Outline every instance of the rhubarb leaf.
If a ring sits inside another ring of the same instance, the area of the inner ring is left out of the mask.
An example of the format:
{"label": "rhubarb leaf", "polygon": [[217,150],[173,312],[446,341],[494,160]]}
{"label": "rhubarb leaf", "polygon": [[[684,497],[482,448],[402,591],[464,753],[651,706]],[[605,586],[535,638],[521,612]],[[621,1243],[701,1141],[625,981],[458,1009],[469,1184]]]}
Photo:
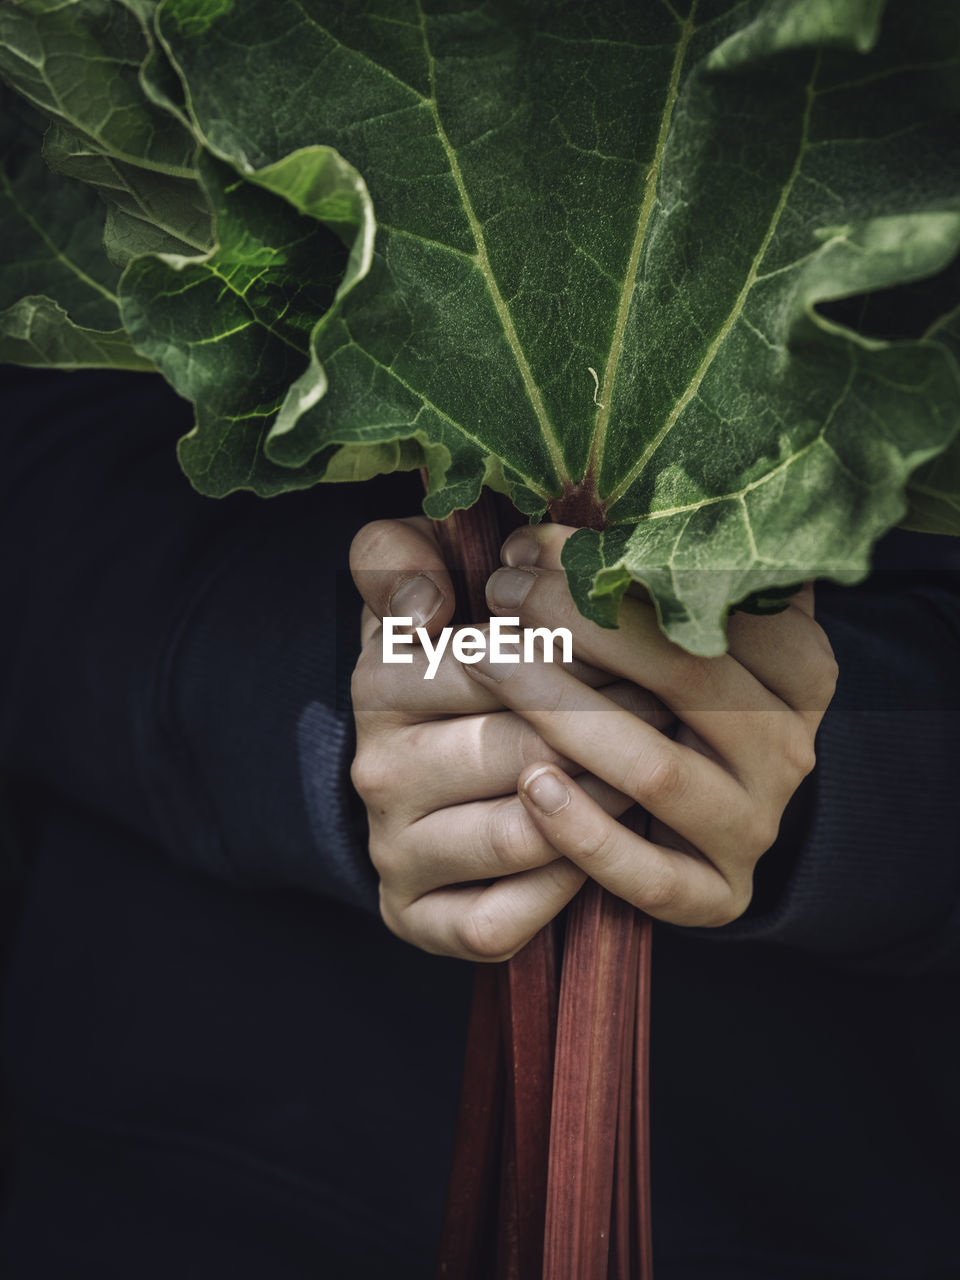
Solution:
{"label": "rhubarb leaf", "polygon": [[211,208],[196,177],[178,177],[143,168],[118,159],[87,141],[78,132],[56,122],[46,131],[42,155],[51,169],[89,184],[97,190],[107,206],[104,233],[104,246],[108,256],[115,265],[123,267],[136,255],[146,252],[194,253],[208,251],[212,246]]}
{"label": "rhubarb leaf", "polygon": [[140,76],[141,66],[152,48],[151,25],[155,5],[149,0],[22,0],[0,7],[0,77],[49,118],[69,127],[101,150],[138,167],[184,178],[191,178],[195,143],[189,132],[146,92]]}
{"label": "rhubarb leaf", "polygon": [[48,296],[25,296],[0,314],[0,360],[28,366],[51,366],[66,370],[85,368],[114,368],[146,372],[153,372],[156,368],[149,359],[136,351],[126,331],[122,329],[107,331],[88,328],[74,322],[63,308]]}
{"label": "rhubarb leaf", "polygon": [[[843,307],[945,273],[960,248],[960,9],[945,0],[663,0],[643,4],[487,0],[453,8],[422,0],[226,2],[222,0],[30,0],[2,12],[0,71],[56,122],[46,147],[54,164],[93,185],[108,203],[107,251],[126,270],[118,287],[124,324],[138,350],[196,405],[196,427],[180,448],[191,481],[209,494],[246,486],[263,494],[418,465],[429,469],[428,514],[438,517],[474,501],[484,483],[507,493],[521,510],[586,526],[567,544],[566,566],[579,607],[600,623],[614,626],[623,591],[644,582],[671,637],[700,654],[722,651],[727,611],[748,596],[771,608],[779,591],[813,575],[854,582],[868,571],[871,546],[893,523],[960,533],[960,375],[954,320],[878,333],[858,325]],[[954,286],[940,317],[960,300]]]}
{"label": "rhubarb leaf", "polygon": [[27,365],[55,365],[62,368],[107,367],[148,370],[153,367],[149,359],[137,352],[121,324],[116,291],[120,272],[106,260],[102,248],[104,206],[92,190],[49,171],[40,154],[44,119],[0,87],[0,223],[3,228],[4,255],[0,259],[0,359]]}
{"label": "rhubarb leaf", "polygon": [[[231,168],[206,155],[201,158],[200,175],[214,211],[217,244],[207,255],[144,255],[131,262],[121,283],[122,320],[138,349],[151,359],[177,390],[197,404],[197,426],[179,445],[182,464],[199,489],[221,495],[242,484],[266,495],[309,485],[324,477],[340,449],[334,445],[296,471],[281,467],[264,454],[261,443],[268,429],[282,430],[281,408],[291,393],[300,408],[324,396],[328,386],[322,365],[308,364],[310,336],[318,315],[324,317],[367,271],[374,236],[370,199],[360,176],[331,149],[313,146],[240,179]],[[366,476],[397,467],[399,446],[388,440],[367,462]],[[362,466],[343,478],[365,478]],[[237,460],[243,460],[248,470],[238,476]]]}
{"label": "rhubarb leaf", "polygon": [[[904,527],[916,531],[955,535],[960,525],[960,436],[957,436],[947,450],[913,473],[907,492],[910,503],[908,514],[901,522]],[[960,361],[960,306],[931,325],[925,336],[945,344]]]}
{"label": "rhubarb leaf", "polygon": [[307,407],[291,398],[263,444],[267,457],[288,468],[311,465],[334,445],[424,440],[444,448],[426,507],[435,516],[473,500],[493,458],[499,459],[508,491],[574,522],[607,524],[581,533],[569,545],[568,562],[579,605],[598,621],[613,624],[623,589],[638,578],[651,590],[669,634],[699,653],[720,651],[727,608],[750,592],[824,574],[849,582],[865,574],[872,542],[905,514],[904,488],[913,470],[945,448],[960,427],[957,368],[940,343],[870,341],[819,316],[817,303],[940,272],[960,247],[957,129],[958,21],[943,4],[795,3],[620,7],[484,6],[450,14],[413,4],[372,4],[359,13],[329,4],[278,3],[260,15],[195,0],[165,0],[159,32],[187,85],[199,137],[238,170],[270,164],[321,135],[365,176],[377,214],[378,236],[370,272],[313,336],[311,362],[325,370],[329,390]]}

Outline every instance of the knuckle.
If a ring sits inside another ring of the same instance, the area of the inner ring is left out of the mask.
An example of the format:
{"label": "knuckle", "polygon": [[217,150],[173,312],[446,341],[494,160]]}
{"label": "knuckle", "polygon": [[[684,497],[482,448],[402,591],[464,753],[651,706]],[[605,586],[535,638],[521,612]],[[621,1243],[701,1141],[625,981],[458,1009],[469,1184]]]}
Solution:
{"label": "knuckle", "polygon": [[824,656],[822,664],[821,687],[827,703],[831,700],[835,692],[839,677],[839,665],[831,648]]}
{"label": "knuckle", "polygon": [[824,709],[834,695],[839,676],[839,666],[826,634],[818,624],[810,620],[811,634],[799,651],[796,664],[802,673],[804,686],[813,705],[818,709]]}
{"label": "knuckle", "polygon": [[443,940],[437,938],[430,929],[417,924],[403,906],[397,907],[388,889],[381,883],[379,890],[379,910],[381,919],[388,930],[401,941],[429,954],[455,956],[459,954],[456,949]]}
{"label": "knuckle", "polygon": [[391,772],[380,754],[367,748],[359,750],[350,765],[350,776],[353,787],[367,806],[379,807],[388,795],[391,788]]}
{"label": "knuckle", "polygon": [[835,654],[829,637],[821,624],[811,617],[810,622],[813,635],[828,662],[836,664]]}
{"label": "knuckle", "polygon": [[631,785],[630,794],[636,799],[655,810],[660,806],[672,803],[682,798],[686,782],[686,777],[679,754],[667,746],[659,749],[655,758],[651,759],[650,753],[644,753],[629,766],[628,777]]}
{"label": "knuckle", "polygon": [[742,886],[730,886],[728,890],[706,909],[702,918],[698,923],[704,928],[719,928],[732,923],[741,917],[746,911],[752,899],[752,882]]}
{"label": "knuckle", "polygon": [[614,826],[603,823],[590,823],[577,833],[571,843],[569,851],[572,857],[583,867],[596,863],[605,864],[614,852],[614,848],[619,832]]}
{"label": "knuckle", "polygon": [[767,742],[766,759],[776,765],[771,785],[778,787],[784,801],[789,798],[800,784],[813,770],[816,764],[816,756],[811,728],[801,717],[791,715],[778,724],[776,733]]}
{"label": "knuckle", "polygon": [[680,877],[676,868],[666,860],[658,867],[656,871],[643,886],[637,900],[636,905],[654,915],[660,915],[676,907],[680,896]]}
{"label": "knuckle", "polygon": [[469,958],[482,962],[496,962],[508,959],[519,950],[521,943],[502,916],[491,911],[481,900],[465,912],[458,922],[456,931],[458,943]]}
{"label": "knuckle", "polygon": [[832,656],[818,651],[811,659],[808,665],[808,684],[813,702],[817,709],[825,708],[834,696],[839,675],[839,666]]}
{"label": "knuckle", "polygon": [[403,941],[409,941],[403,923],[403,913],[395,910],[385,885],[381,882],[379,886],[379,910],[382,921],[388,930]]}
{"label": "knuckle", "polygon": [[382,890],[384,884],[390,884],[394,879],[397,866],[399,859],[398,855],[397,842],[391,839],[382,839],[376,835],[372,835],[369,842],[368,851],[371,862],[380,878]]}
{"label": "knuckle", "polygon": [[758,806],[754,806],[742,820],[740,826],[740,841],[750,861],[755,861],[774,844],[779,833],[779,815],[773,814]]}
{"label": "knuckle", "polygon": [[789,762],[798,784],[814,770],[816,763],[816,754],[813,743],[807,734],[796,736],[790,747],[788,754]]}
{"label": "knuckle", "polygon": [[507,874],[526,869],[530,866],[539,842],[539,836],[519,801],[512,799],[496,807],[491,814],[489,836],[492,851],[500,869]]}

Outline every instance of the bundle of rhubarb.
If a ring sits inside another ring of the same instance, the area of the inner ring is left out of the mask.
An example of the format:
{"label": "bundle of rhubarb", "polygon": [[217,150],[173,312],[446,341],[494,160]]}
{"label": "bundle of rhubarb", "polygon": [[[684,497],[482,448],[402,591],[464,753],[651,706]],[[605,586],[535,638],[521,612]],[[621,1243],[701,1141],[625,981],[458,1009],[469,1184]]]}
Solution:
{"label": "bundle of rhubarb", "polygon": [[[17,0],[0,8],[4,234],[0,250],[0,359],[34,365],[158,370],[195,408],[195,428],[178,444],[182,467],[196,488],[215,497],[243,487],[264,495],[403,469],[424,469],[428,516],[461,521],[447,540],[477,569],[495,532],[488,516],[464,521],[485,487],[507,497],[521,517],[580,525],[563,552],[570,589],[584,615],[614,627],[624,591],[642,583],[669,638],[701,656],[722,653],[730,608],[769,608],[802,578],[863,579],[874,543],[889,527],[960,533],[960,10],[952,0],[402,0]],[[646,1276],[643,1074],[647,939],[632,910],[587,892],[566,919],[563,958],[549,933],[480,987],[469,1063],[455,1188],[486,1188],[500,1222],[500,1275]]]}

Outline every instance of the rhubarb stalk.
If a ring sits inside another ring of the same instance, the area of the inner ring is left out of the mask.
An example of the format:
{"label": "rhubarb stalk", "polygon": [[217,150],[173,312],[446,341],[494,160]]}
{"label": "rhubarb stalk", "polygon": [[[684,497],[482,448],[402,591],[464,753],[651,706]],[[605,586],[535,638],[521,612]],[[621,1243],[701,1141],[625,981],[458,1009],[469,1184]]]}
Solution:
{"label": "rhubarb stalk", "polygon": [[[437,1273],[449,1280],[651,1280],[646,1082],[649,1010],[649,922],[627,904],[589,881],[567,913],[562,971],[558,990],[556,925],[549,925],[502,967],[477,966],[458,1124]],[[486,617],[485,582],[498,563],[502,531],[493,494],[486,493],[478,505],[436,524],[438,539],[458,585],[458,620],[471,621]]]}

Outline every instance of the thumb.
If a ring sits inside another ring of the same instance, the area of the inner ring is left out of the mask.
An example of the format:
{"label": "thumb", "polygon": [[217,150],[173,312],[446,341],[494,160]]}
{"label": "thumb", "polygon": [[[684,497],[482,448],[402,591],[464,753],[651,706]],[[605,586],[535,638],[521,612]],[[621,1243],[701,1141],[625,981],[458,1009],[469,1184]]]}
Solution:
{"label": "thumb", "polygon": [[435,539],[430,522],[425,517],[412,517],[407,519],[374,521],[362,527],[353,539],[350,552],[350,568],[355,583],[368,608],[380,619],[387,615],[413,618],[412,626],[425,626],[430,634],[435,634],[450,622],[455,606],[454,587]]}

